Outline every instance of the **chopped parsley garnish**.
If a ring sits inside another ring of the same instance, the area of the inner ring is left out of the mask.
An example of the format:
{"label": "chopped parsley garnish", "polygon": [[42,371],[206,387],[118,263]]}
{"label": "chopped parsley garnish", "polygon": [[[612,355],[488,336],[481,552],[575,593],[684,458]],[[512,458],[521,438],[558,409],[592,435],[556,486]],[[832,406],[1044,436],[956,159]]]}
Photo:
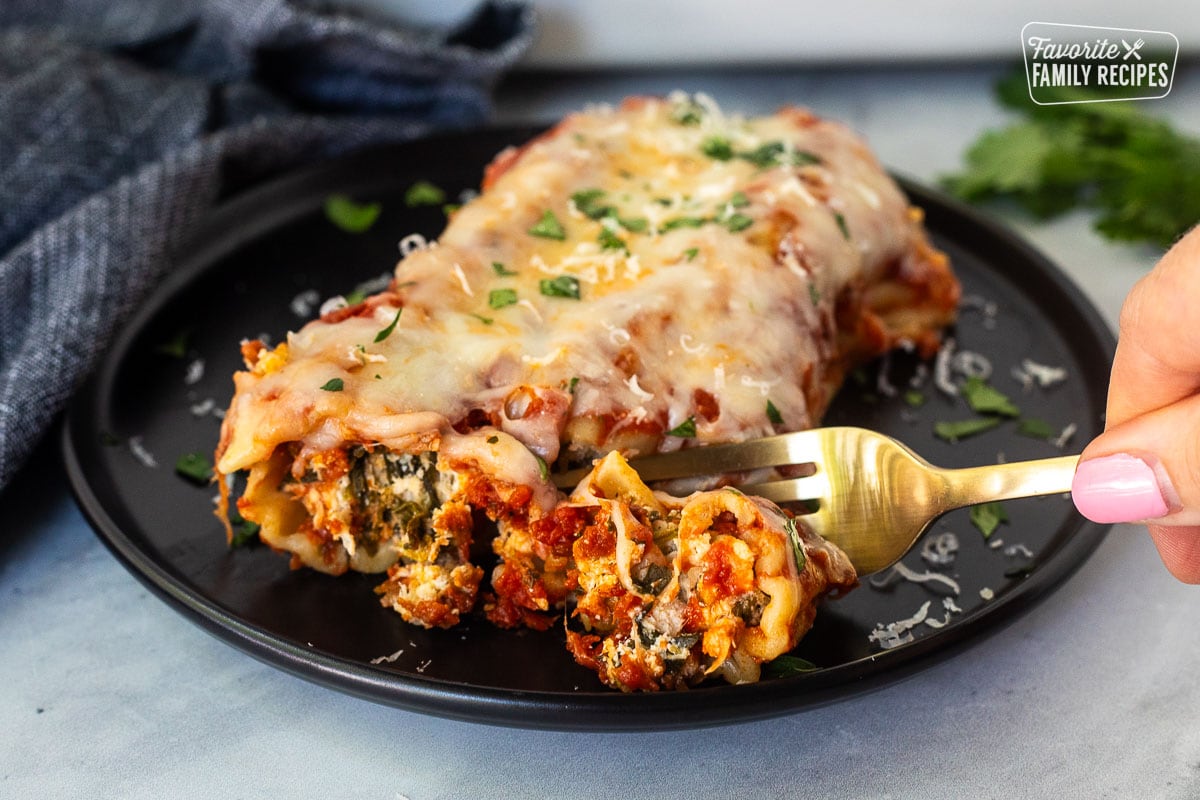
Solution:
{"label": "chopped parsley garnish", "polygon": [[671,429],[666,431],[666,435],[683,438],[694,438],[697,434],[696,424],[694,417],[689,417],[688,419]]}
{"label": "chopped parsley garnish", "polygon": [[495,322],[493,318],[487,317],[477,314],[469,314],[473,317],[485,325],[491,325]]}
{"label": "chopped parsley garnish", "polygon": [[677,102],[674,106],[671,113],[671,120],[679,125],[692,126],[700,124],[705,114],[704,108],[693,100],[691,98]]}
{"label": "chopped parsley garnish", "polygon": [[906,404],[913,408],[917,408],[923,405],[927,401],[924,393],[916,389],[910,389],[904,392],[903,398]]}
{"label": "chopped parsley garnish", "polygon": [[488,297],[488,303],[489,307],[495,310],[516,304],[518,300],[517,292],[514,289],[504,288],[491,290]]}
{"label": "chopped parsley garnish", "polygon": [[701,150],[704,155],[715,160],[724,161],[730,160],[734,155],[731,143],[727,138],[719,136],[710,136],[703,141],[701,145]]}
{"label": "chopped parsley garnish", "polygon": [[602,227],[598,239],[602,249],[609,250],[620,250],[628,252],[626,242],[606,227]]}
{"label": "chopped parsley garnish", "polygon": [[678,217],[665,221],[659,228],[660,232],[665,232],[681,228],[698,228],[704,225],[708,220],[702,217]]}
{"label": "chopped parsley garnish", "polygon": [[789,151],[783,141],[774,141],[763,144],[751,151],[740,152],[736,154],[738,158],[749,162],[760,169],[765,169],[784,164],[795,166],[820,163],[820,159],[815,155],[806,151]]}
{"label": "chopped parsley garnish", "polygon": [[371,228],[378,218],[382,210],[382,205],[378,203],[358,203],[348,196],[343,194],[332,194],[326,198],[324,205],[324,212],[329,221],[345,232],[355,234],[362,233]]}
{"label": "chopped parsley garnish", "polygon": [[339,392],[344,390],[344,382],[342,378],[332,378],[320,387],[321,390],[332,392]]}
{"label": "chopped parsley garnish", "polygon": [[569,393],[573,395],[575,392],[580,379],[578,376],[575,376],[570,379],[568,386]]}
{"label": "chopped parsley garnish", "polygon": [[743,191],[737,191],[730,197],[729,204],[735,208],[745,207],[751,203]]}
{"label": "chopped parsley garnish", "polygon": [[997,416],[990,416],[966,420],[937,422],[934,426],[934,433],[938,437],[953,443],[959,440],[985,432],[999,425],[1002,419]]}
{"label": "chopped parsley garnish", "polygon": [[969,510],[969,520],[983,535],[985,539],[989,538],[999,525],[1010,521],[1001,503],[994,501],[973,506]]}
{"label": "chopped parsley garnish", "polygon": [[579,300],[581,296],[579,280],[573,276],[561,275],[553,279],[542,279],[539,283],[539,289],[542,295],[550,297],[559,297]]}
{"label": "chopped parsley garnish", "polygon": [[695,247],[685,249],[684,254],[686,261],[691,262],[697,256],[699,252],[699,248]]}
{"label": "chopped parsley garnish", "polygon": [[839,212],[834,212],[833,215],[839,229],[844,239],[848,241],[852,238],[844,215]]}
{"label": "chopped parsley garnish", "polygon": [[538,222],[526,231],[531,235],[561,241],[566,240],[566,232],[561,223],[551,210],[546,210]]}
{"label": "chopped parsley garnish", "polygon": [[1049,424],[1043,420],[1035,418],[1022,418],[1018,424],[1017,429],[1017,433],[1030,437],[1045,440],[1049,440],[1055,437],[1057,433]]}
{"label": "chopped parsley garnish", "polygon": [[539,470],[539,474],[542,480],[549,480],[550,474],[549,468],[545,460],[540,456],[534,453],[534,456],[537,462]]}
{"label": "chopped parsley garnish", "polygon": [[978,413],[993,414],[1009,417],[1016,417],[1020,415],[1020,411],[1008,397],[977,376],[970,376],[960,389],[970,408]]}
{"label": "chopped parsley garnish", "polygon": [[753,218],[741,213],[734,213],[723,221],[726,228],[732,232],[739,232],[751,226],[754,222]]}
{"label": "chopped parsley garnish", "polygon": [[622,218],[618,217],[617,221],[620,226],[631,233],[644,233],[648,228],[648,220],[642,217],[632,218]]}
{"label": "chopped parsley garnish", "polygon": [[462,207],[461,204],[443,204],[442,209],[443,213],[446,217],[450,217]]}
{"label": "chopped parsley garnish", "polygon": [[821,669],[805,659],[796,656],[782,655],[763,665],[762,670],[763,674],[771,678],[781,678],[792,677]]}
{"label": "chopped parsley garnish", "polygon": [[175,466],[176,473],[188,480],[199,485],[205,485],[210,482],[213,474],[212,464],[206,456],[200,453],[194,452],[184,454],[177,459]]}
{"label": "chopped parsley garnish", "polygon": [[389,325],[377,333],[374,339],[375,344],[381,342],[388,338],[394,331],[400,319],[403,309],[401,308],[397,310],[395,317]]}
{"label": "chopped parsley garnish", "polygon": [[491,444],[495,444],[499,442],[499,437],[495,435],[491,435],[486,439],[487,443]]}
{"label": "chopped parsley garnish", "polygon": [[798,573],[803,573],[806,566],[806,560],[802,540],[797,527],[797,523],[794,517],[787,517],[785,520],[785,527],[793,552]]}
{"label": "chopped parsley garnish", "polygon": [[437,186],[427,181],[421,180],[411,185],[405,193],[405,202],[407,207],[432,206],[443,204],[446,198],[445,192]]}
{"label": "chopped parsley garnish", "polygon": [[739,158],[748,161],[762,170],[777,165],[785,149],[785,145],[780,140],[763,144],[754,150],[738,153]]}
{"label": "chopped parsley garnish", "polygon": [[768,399],[766,405],[766,416],[771,423],[775,425],[781,425],[784,421],[782,415],[772,401]]}
{"label": "chopped parsley garnish", "polygon": [[188,348],[188,340],[191,332],[187,330],[183,330],[178,332],[170,339],[160,344],[155,348],[155,352],[160,354],[182,359],[186,357]]}
{"label": "chopped parsley garnish", "polygon": [[514,276],[518,275],[518,272],[508,269],[502,262],[493,262],[492,267],[496,275],[501,276]]}
{"label": "chopped parsley garnish", "polygon": [[233,535],[230,541],[230,546],[235,548],[248,546],[258,541],[258,537],[260,529],[260,524],[242,519],[236,525]]}
{"label": "chopped parsley garnish", "polygon": [[597,188],[576,191],[571,195],[571,199],[578,211],[591,219],[596,220],[615,214],[615,209],[611,206],[602,203],[606,191]]}

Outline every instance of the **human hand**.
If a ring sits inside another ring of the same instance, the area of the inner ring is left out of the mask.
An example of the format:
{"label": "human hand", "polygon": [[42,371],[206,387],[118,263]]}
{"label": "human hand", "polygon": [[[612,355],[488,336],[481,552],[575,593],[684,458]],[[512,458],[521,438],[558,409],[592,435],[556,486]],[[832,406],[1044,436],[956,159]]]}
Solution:
{"label": "human hand", "polygon": [[1084,449],[1072,488],[1073,502],[1084,516],[1098,522],[1145,522],[1167,568],[1181,581],[1200,584],[1200,324],[1191,317],[1200,310],[1200,228],[1194,228],[1165,255],[1156,267],[1133,287],[1121,310],[1119,338],[1110,379],[1105,431]]}

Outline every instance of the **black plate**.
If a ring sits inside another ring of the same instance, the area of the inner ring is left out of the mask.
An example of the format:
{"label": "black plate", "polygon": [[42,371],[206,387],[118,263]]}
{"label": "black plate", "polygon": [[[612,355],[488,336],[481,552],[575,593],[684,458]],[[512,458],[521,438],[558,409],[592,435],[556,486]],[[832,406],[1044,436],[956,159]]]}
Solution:
{"label": "black plate", "polygon": [[[867,585],[824,607],[797,652],[820,670],[745,686],[710,685],[685,693],[626,695],[606,689],[566,654],[561,632],[502,631],[475,619],[447,632],[410,627],[376,602],[374,576],[331,577],[288,569],[287,560],[260,546],[230,550],[212,510],[213,488],[190,484],[172,471],[178,455],[214,450],[219,420],[192,415],[189,407],[210,398],[223,408],[232,392],[230,376],[239,366],[238,340],[267,332],[274,340],[305,321],[288,308],[292,298],[311,288],[323,299],[392,269],[400,236],[415,231],[434,237],[445,223],[441,208],[405,208],[403,193],[417,179],[431,180],[453,194],[477,185],[483,165],[504,145],[526,139],[531,130],[503,129],[447,136],[369,152],[298,174],[245,195],[214,214],[167,282],[132,321],[69,411],[62,446],[76,498],[103,540],[134,575],[191,620],[255,657],[305,678],[380,702],[454,718],[519,726],[586,730],[676,728],[775,715],[837,699],[888,682],[946,657],[960,645],[994,629],[1056,588],[1093,552],[1108,528],[1085,522],[1062,497],[1007,502],[1010,521],[993,536],[1026,545],[1033,558],[990,547],[961,511],[945,516],[931,532],[955,531],[962,545],[950,575],[960,583],[959,612],[944,629],[920,626],[915,642],[885,651],[867,638],[876,623],[909,617],[926,600],[933,600],[930,616],[942,617],[941,596],[910,582],[882,591]],[[1076,422],[1075,450],[1099,432],[1113,339],[1104,322],[1057,268],[1014,236],[937,194],[905,181],[911,199],[924,208],[936,243],[949,253],[967,293],[994,304],[994,315],[966,307],[954,332],[960,347],[986,355],[995,366],[994,384],[1010,393],[1025,413],[1059,428]],[[964,404],[925,384],[925,404],[916,409],[876,391],[877,364],[846,384],[826,422],[856,424],[892,433],[938,465],[962,466],[1059,454],[1051,444],[1016,434],[1014,422],[952,446],[932,436],[933,420],[970,417]],[[367,234],[346,234],[324,219],[322,201],[335,191],[384,204],[381,218]],[[1025,394],[1008,372],[1024,357],[1068,369],[1069,380]],[[885,369],[891,383],[902,386],[919,367],[909,356],[895,356]],[[159,464],[152,469],[135,457],[128,443],[135,436]],[[186,357],[161,352],[186,333]],[[203,358],[203,377],[189,385],[184,377]],[[914,553],[905,562],[924,569]]]}

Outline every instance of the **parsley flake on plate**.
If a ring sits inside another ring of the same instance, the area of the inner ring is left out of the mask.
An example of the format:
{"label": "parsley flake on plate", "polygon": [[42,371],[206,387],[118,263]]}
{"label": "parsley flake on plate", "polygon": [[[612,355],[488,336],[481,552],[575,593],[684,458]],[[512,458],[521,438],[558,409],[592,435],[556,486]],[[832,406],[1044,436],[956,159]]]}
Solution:
{"label": "parsley flake on plate", "polygon": [[213,473],[212,462],[204,455],[197,452],[191,452],[180,456],[175,463],[175,470],[177,474],[191,482],[200,485],[207,485],[211,480]]}
{"label": "parsley flake on plate", "polygon": [[1045,440],[1049,440],[1055,437],[1058,432],[1050,426],[1050,424],[1043,420],[1038,418],[1022,418],[1018,424],[1016,433],[1033,438]]}
{"label": "parsley flake on plate", "polygon": [[762,671],[767,677],[778,678],[791,677],[815,671],[819,669],[815,664],[803,658],[784,654],[763,665]]}
{"label": "parsley flake on plate", "polygon": [[407,207],[428,206],[434,206],[444,204],[446,197],[445,193],[441,188],[430,182],[421,180],[411,185],[405,193],[405,202]]}
{"label": "parsley flake on plate", "polygon": [[985,539],[989,538],[1001,524],[1010,521],[1003,507],[999,502],[994,501],[973,506],[969,510],[969,518],[971,522],[983,535]]}
{"label": "parsley flake on plate", "polygon": [[161,343],[155,348],[155,352],[159,354],[175,358],[183,359],[187,356],[188,346],[188,340],[191,332],[187,330],[181,330],[175,334],[169,339]]}
{"label": "parsley flake on plate", "polygon": [[989,414],[995,414],[1008,417],[1018,417],[1021,413],[1008,397],[978,376],[972,376],[967,379],[961,388],[962,395],[972,409],[978,413]]}
{"label": "parsley flake on plate", "polygon": [[965,420],[935,422],[934,427],[935,435],[952,443],[956,442],[961,439],[980,434],[998,426],[1002,419],[996,415]]}
{"label": "parsley flake on plate", "polygon": [[372,203],[358,203],[345,194],[331,194],[326,199],[324,205],[324,212],[328,220],[345,232],[355,234],[362,233],[370,229],[378,218],[382,210],[382,205],[376,202]]}

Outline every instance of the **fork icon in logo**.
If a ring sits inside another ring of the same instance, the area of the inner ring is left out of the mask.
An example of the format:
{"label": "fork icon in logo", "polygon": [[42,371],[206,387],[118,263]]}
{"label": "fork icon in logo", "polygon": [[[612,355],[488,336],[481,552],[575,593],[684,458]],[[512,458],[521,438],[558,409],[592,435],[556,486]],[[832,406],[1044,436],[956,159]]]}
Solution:
{"label": "fork icon in logo", "polygon": [[1121,42],[1126,50],[1122,60],[1127,60],[1132,56],[1141,61],[1142,57],[1138,51],[1143,47],[1145,43],[1143,39],[1139,38],[1131,45],[1122,38]]}

